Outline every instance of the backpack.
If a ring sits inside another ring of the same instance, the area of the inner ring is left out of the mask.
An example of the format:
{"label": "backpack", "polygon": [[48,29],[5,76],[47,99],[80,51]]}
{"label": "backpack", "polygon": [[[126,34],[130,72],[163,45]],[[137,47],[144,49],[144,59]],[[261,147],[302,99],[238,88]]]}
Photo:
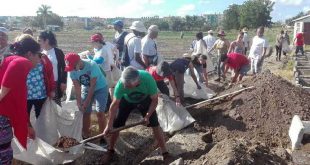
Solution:
{"label": "backpack", "polygon": [[134,36],[130,38],[127,42],[126,44],[125,42],[124,49],[125,47],[124,53],[121,58],[121,65],[125,67],[129,66],[131,61],[133,60],[131,58],[130,60],[128,49],[128,42],[133,38],[137,36]]}

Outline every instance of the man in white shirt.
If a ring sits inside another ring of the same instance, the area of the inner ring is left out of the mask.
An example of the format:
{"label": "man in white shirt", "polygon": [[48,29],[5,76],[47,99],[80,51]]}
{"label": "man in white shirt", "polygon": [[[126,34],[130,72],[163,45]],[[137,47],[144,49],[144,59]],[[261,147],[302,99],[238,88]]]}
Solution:
{"label": "man in white shirt", "polygon": [[158,37],[159,29],[157,25],[151,25],[148,29],[148,34],[143,38],[141,42],[142,42],[142,50],[143,60],[144,62],[147,67],[151,65],[157,65],[158,57],[157,46],[155,40]]}
{"label": "man in white shirt", "polygon": [[247,31],[248,33],[248,28],[246,27],[244,28],[242,29],[244,30],[242,30],[244,34],[243,36],[244,48],[245,46],[244,54],[246,55],[248,48],[249,50],[250,42],[249,37]]}
{"label": "man in white shirt", "polygon": [[2,61],[4,57],[10,54],[10,51],[8,41],[8,30],[6,28],[2,27],[0,27],[0,61]]}
{"label": "man in white shirt", "polygon": [[132,31],[132,33],[128,34],[125,38],[125,43],[124,41],[125,46],[124,48],[125,50],[127,45],[129,59],[130,65],[131,66],[135,67],[137,69],[142,69],[142,70],[146,68],[146,66],[143,61],[141,55],[141,37],[145,35],[146,29],[144,25],[141,21],[134,21],[130,27],[130,28]]}
{"label": "man in white shirt", "polygon": [[264,27],[259,27],[257,30],[257,36],[254,37],[252,43],[252,45],[250,51],[249,57],[251,60],[251,71],[254,73],[252,74],[257,74],[261,66],[263,61],[268,47],[269,47],[269,43],[268,42],[264,37]]}
{"label": "man in white shirt", "polygon": [[209,30],[208,33],[209,34],[202,39],[206,42],[207,48],[208,53],[209,51],[213,46],[217,39],[217,38],[213,36],[213,30]]}

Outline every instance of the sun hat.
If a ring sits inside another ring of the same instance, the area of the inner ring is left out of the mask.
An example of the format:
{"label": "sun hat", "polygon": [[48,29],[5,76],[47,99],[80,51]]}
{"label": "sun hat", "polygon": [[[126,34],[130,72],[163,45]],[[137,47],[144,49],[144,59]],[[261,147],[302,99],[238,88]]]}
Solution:
{"label": "sun hat", "polygon": [[134,30],[140,32],[146,32],[147,30],[144,25],[141,21],[134,21],[130,27],[129,28],[129,29]]}
{"label": "sun hat", "polygon": [[78,54],[74,53],[67,53],[65,56],[65,64],[66,62],[65,70],[66,72],[70,72],[74,70],[75,68],[76,63],[80,60],[80,56]]}
{"label": "sun hat", "polygon": [[113,22],[113,25],[121,27],[125,26],[124,25],[123,21],[119,20],[117,20]]}
{"label": "sun hat", "polygon": [[248,28],[246,27],[244,27],[242,31],[243,32],[248,32]]}
{"label": "sun hat", "polygon": [[103,41],[103,36],[99,34],[94,34],[93,36],[92,34],[90,41],[93,42],[98,42]]}
{"label": "sun hat", "polygon": [[222,30],[218,32],[218,36],[226,36],[225,32]]}
{"label": "sun hat", "polygon": [[7,35],[9,30],[4,27],[0,27],[0,32],[1,32]]}
{"label": "sun hat", "polygon": [[151,25],[148,29],[148,31],[157,32],[159,32],[160,31],[158,26],[156,25]]}
{"label": "sun hat", "polygon": [[166,77],[172,75],[172,71],[171,71],[169,63],[165,61],[164,61],[160,63],[159,63],[156,68],[156,73],[161,76]]}

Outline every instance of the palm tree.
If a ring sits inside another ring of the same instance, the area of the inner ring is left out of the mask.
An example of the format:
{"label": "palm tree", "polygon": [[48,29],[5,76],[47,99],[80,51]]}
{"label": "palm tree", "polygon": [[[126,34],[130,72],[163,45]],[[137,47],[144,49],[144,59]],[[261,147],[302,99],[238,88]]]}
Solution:
{"label": "palm tree", "polygon": [[52,14],[51,7],[47,5],[43,5],[43,4],[38,8],[37,13],[38,16],[42,16],[44,28],[45,30],[47,22],[45,21],[47,21],[47,17],[51,15]]}

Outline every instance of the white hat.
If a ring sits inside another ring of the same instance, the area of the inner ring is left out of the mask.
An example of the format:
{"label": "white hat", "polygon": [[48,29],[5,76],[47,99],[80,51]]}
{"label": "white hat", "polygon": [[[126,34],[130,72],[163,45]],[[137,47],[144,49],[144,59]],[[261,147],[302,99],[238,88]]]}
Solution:
{"label": "white hat", "polygon": [[185,58],[191,58],[191,54],[187,53],[184,53],[183,56]]}
{"label": "white hat", "polygon": [[206,33],[211,34],[209,33],[214,33],[213,30],[210,30]]}
{"label": "white hat", "polygon": [[130,27],[128,27],[132,30],[135,30],[141,32],[146,32],[147,30],[144,25],[141,21],[134,21]]}
{"label": "white hat", "polygon": [[7,35],[9,30],[4,27],[0,27],[0,32],[2,32],[6,34]]}
{"label": "white hat", "polygon": [[160,31],[158,26],[156,25],[151,25],[148,29],[148,31],[157,32],[159,32]]}

